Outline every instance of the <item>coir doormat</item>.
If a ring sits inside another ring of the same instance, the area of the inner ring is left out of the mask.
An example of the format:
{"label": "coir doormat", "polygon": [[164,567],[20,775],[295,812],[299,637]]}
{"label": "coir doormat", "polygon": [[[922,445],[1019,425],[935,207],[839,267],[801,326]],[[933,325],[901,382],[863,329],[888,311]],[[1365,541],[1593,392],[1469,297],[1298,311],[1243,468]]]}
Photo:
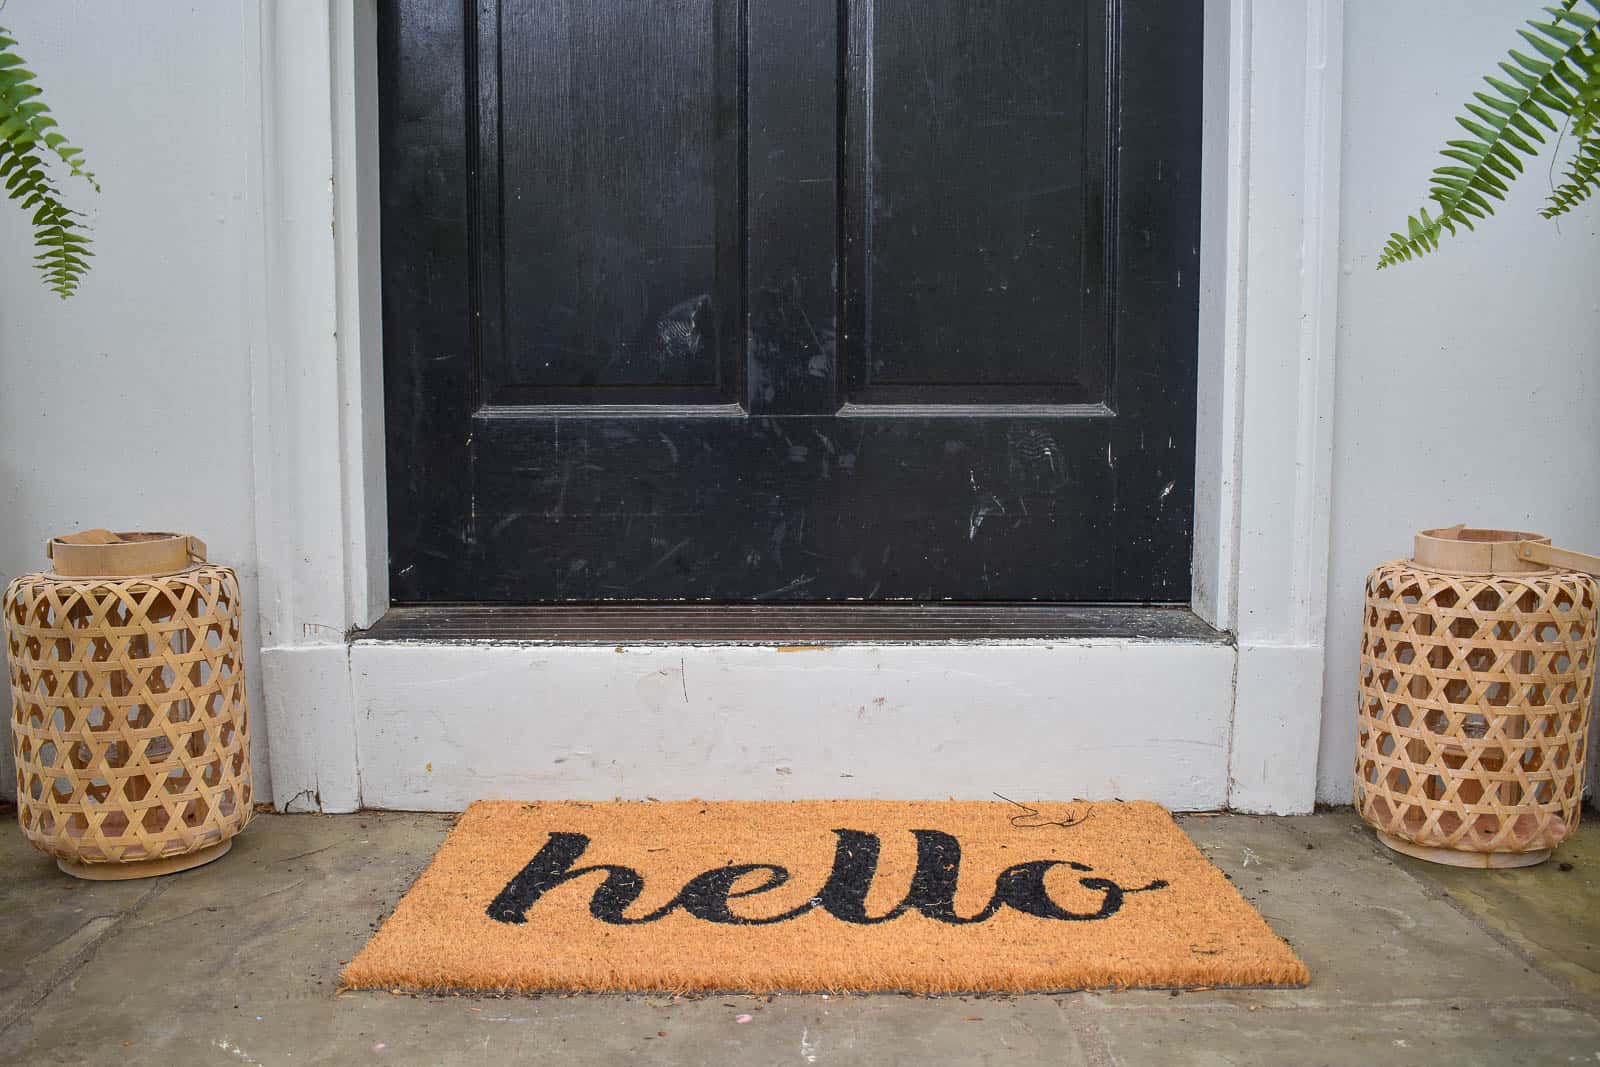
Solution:
{"label": "coir doormat", "polygon": [[981,802],[613,803],[481,802],[467,810],[431,864],[343,976],[348,987],[500,991],[909,991],[927,993],[1050,991],[1087,988],[1298,985],[1307,982],[1307,968],[1159,806],[1151,803],[1038,804],[1035,814],[1014,804]]}

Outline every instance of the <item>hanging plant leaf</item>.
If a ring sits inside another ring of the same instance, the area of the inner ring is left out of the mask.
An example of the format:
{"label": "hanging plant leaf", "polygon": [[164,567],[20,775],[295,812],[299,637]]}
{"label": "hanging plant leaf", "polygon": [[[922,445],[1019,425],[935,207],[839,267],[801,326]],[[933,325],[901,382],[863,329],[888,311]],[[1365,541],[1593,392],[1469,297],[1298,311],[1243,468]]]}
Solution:
{"label": "hanging plant leaf", "polygon": [[1441,237],[1494,215],[1496,201],[1505,201],[1509,185],[1524,171],[1523,157],[1536,157],[1553,133],[1559,139],[1564,130],[1552,115],[1564,116],[1577,143],[1560,184],[1553,189],[1541,214],[1548,219],[1560,216],[1591,197],[1600,186],[1600,137],[1597,133],[1600,100],[1600,0],[1565,0],[1558,6],[1545,8],[1549,21],[1531,20],[1519,33],[1534,55],[1513,48],[1498,66],[1505,77],[1484,77],[1492,92],[1476,91],[1455,122],[1471,136],[1447,141],[1441,152],[1447,162],[1433,171],[1428,195],[1437,212],[1431,216],[1426,208],[1408,220],[1406,233],[1392,233],[1378,260],[1379,270],[1438,249]]}
{"label": "hanging plant leaf", "polygon": [[68,176],[85,179],[98,193],[100,186],[83,164],[81,151],[69,143],[40,97],[41,92],[16,49],[17,42],[0,27],[0,177],[7,197],[30,214],[34,232],[35,262],[47,286],[64,299],[75,293],[88,267],[90,241],[83,214],[66,206],[45,161],[52,157],[65,167]]}

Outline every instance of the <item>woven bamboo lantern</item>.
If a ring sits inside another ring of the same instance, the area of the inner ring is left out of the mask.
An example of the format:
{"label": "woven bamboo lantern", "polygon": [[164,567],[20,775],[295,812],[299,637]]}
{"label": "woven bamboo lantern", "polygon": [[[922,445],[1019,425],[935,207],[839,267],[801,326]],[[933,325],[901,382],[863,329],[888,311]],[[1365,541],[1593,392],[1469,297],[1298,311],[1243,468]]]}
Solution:
{"label": "woven bamboo lantern", "polygon": [[1358,810],[1387,846],[1411,856],[1458,866],[1492,868],[1527,866],[1541,862],[1576,828],[1583,796],[1589,711],[1595,676],[1597,587],[1590,573],[1600,569],[1600,559],[1552,547],[1548,538],[1525,532],[1456,528],[1422,531],[1415,539],[1415,559],[1381,564],[1367,579],[1363,636],[1355,794]]}
{"label": "woven bamboo lantern", "polygon": [[12,698],[12,732],[20,825],[25,836],[69,874],[96,880],[138,878],[193,868],[222,856],[253,815],[238,579],[230,568],[205,563],[205,545],[186,535],[95,531],[54,539],[47,548],[54,570],[20,577],[10,584],[3,601]]}

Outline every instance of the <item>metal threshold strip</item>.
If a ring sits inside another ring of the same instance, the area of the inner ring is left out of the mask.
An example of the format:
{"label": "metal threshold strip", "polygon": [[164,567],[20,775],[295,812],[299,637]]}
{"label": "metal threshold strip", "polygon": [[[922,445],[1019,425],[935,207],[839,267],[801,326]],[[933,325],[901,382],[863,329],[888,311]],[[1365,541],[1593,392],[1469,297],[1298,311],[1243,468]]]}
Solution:
{"label": "metal threshold strip", "polygon": [[532,606],[496,605],[395,606],[369,629],[352,635],[355,641],[458,643],[619,644],[725,644],[802,645],[1110,639],[1228,643],[1232,636],[1209,626],[1185,605],[1012,604],[816,604],[802,605],[626,604]]}

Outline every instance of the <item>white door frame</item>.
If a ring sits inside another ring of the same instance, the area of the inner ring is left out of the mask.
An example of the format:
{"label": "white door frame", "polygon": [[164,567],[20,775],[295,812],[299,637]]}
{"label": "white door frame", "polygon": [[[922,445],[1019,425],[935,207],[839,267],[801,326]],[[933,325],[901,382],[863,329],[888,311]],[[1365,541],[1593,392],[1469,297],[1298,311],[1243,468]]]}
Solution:
{"label": "white door frame", "polygon": [[[1293,813],[1313,807],[1324,661],[1342,69],[1343,0],[1208,0],[1207,9],[1199,397],[1193,609],[1236,641],[1207,644],[1122,640],[858,646],[787,658],[775,648],[674,646],[616,652],[580,646],[379,644],[346,637],[380,616],[388,601],[378,249],[375,0],[261,0],[248,54],[260,60],[250,99],[262,132],[253,190],[263,223],[250,356],[263,685],[274,799],[280,808],[346,811],[367,805],[452,808],[480,795],[605,796],[975,795],[1018,783],[1036,795],[1148,795],[1176,806]],[[973,708],[995,729],[974,737]]]}

